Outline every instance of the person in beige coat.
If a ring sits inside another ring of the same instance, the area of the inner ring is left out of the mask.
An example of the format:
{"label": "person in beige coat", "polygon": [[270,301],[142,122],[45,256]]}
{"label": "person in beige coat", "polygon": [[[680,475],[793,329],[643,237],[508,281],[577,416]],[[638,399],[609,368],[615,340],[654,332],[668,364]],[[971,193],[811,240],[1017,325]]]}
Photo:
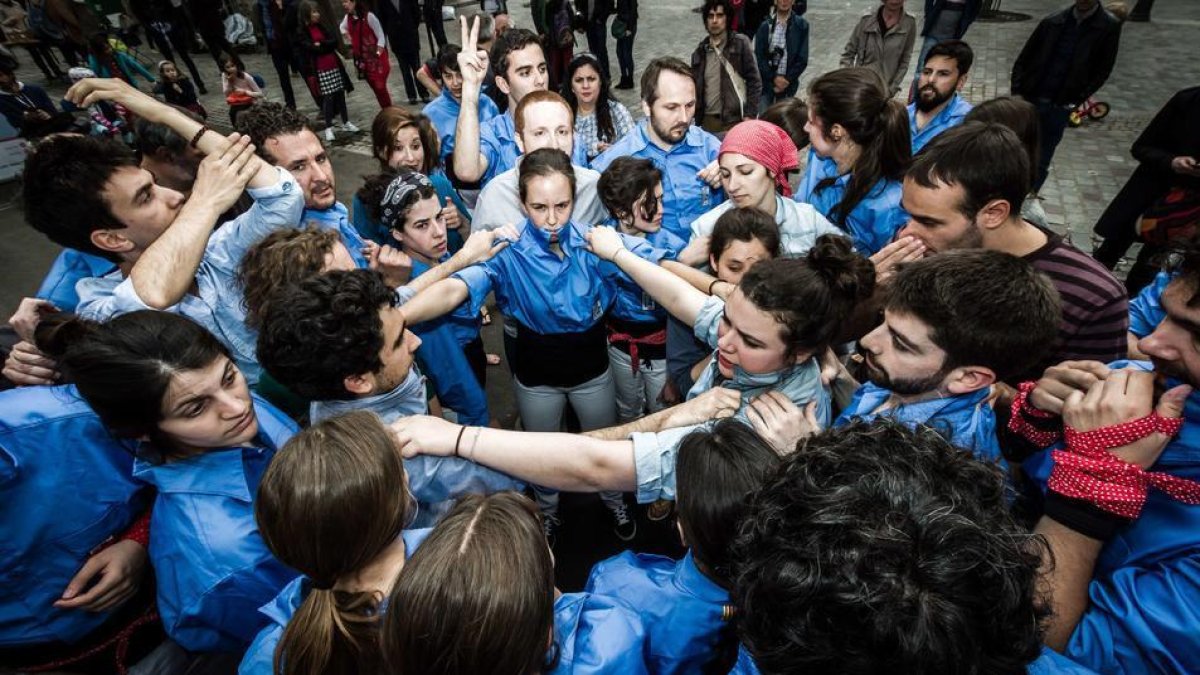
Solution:
{"label": "person in beige coat", "polygon": [[904,11],[904,0],[883,0],[877,10],[863,16],[855,27],[846,44],[840,62],[841,67],[861,66],[870,68],[879,73],[893,97],[904,83],[917,33],[915,17]]}

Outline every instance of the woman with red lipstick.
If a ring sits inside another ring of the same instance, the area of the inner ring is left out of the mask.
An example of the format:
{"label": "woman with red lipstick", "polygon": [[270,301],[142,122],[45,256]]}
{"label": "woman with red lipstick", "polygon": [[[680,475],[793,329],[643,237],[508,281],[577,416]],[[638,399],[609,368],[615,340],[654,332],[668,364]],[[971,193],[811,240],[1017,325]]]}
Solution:
{"label": "woman with red lipstick", "polygon": [[149,559],[156,572],[158,607],[166,633],[188,652],[243,651],[266,621],[256,609],[271,599],[297,574],[273,558],[259,534],[253,514],[258,483],[274,454],[298,429],[284,414],[253,394],[223,345],[207,330],[179,314],[146,310],[124,314],[103,325],[75,318],[39,329],[39,349],[57,359],[62,371],[114,436],[136,442],[133,476],[158,490],[150,525]]}
{"label": "woman with red lipstick", "polygon": [[634,128],[634,121],[626,106],[611,96],[608,81],[603,75],[599,61],[591,53],[582,53],[574,58],[568,66],[561,93],[572,109],[575,119],[575,142],[586,148],[588,161],[593,159]]}
{"label": "woman with red lipstick", "polygon": [[[402,308],[410,324],[424,322],[458,309],[456,316],[475,316],[492,290],[508,324],[515,326],[515,336],[505,336],[516,398],[524,429],[539,431],[559,430],[567,402],[574,408],[584,431],[606,427],[617,422],[616,393],[610,371],[604,318],[617,296],[616,280],[625,276],[614,266],[586,253],[586,228],[571,220],[576,177],[568,156],[558,149],[543,148],[525,155],[519,167],[519,195],[527,218],[520,228],[520,237],[492,259],[459,272],[422,292]],[[601,494],[623,534],[632,524],[619,493]],[[657,262],[665,255],[642,239],[617,235],[634,254]],[[557,492],[537,493],[551,532],[557,521]]]}

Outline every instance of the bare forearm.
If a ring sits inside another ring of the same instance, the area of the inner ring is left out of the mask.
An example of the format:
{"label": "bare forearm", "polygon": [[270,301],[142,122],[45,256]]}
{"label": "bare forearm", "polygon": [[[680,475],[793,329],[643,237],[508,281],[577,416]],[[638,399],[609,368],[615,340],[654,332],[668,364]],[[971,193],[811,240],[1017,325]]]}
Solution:
{"label": "bare forearm", "polygon": [[1063,651],[1080,619],[1088,606],[1088,589],[1093,573],[1095,562],[1103,543],[1075,531],[1049,517],[1042,517],[1035,529],[1035,533],[1045,537],[1048,548],[1042,567],[1042,574],[1046,589],[1049,593],[1053,612],[1046,625],[1045,644],[1058,651]]}
{"label": "bare forearm", "polygon": [[726,300],[734,285],[720,280],[716,277],[696,268],[674,261],[663,260],[661,266],[690,284],[694,288],[706,294],[716,295]]}
{"label": "bare forearm", "polygon": [[429,269],[406,285],[415,292],[419,293],[431,287],[435,284],[449,277],[474,263],[462,249],[445,261]]}
{"label": "bare forearm", "polygon": [[481,156],[480,127],[478,112],[479,92],[464,88],[456,128],[455,146],[452,157],[454,171],[457,178],[465,182],[474,182],[481,179],[486,170],[486,159]]}
{"label": "bare forearm", "polygon": [[[457,279],[444,279],[425,288],[409,301],[403,305],[403,312],[408,323],[413,324],[425,322],[449,313],[463,303],[469,296],[469,291],[465,283]],[[417,278],[419,279],[433,272],[431,270]]]}
{"label": "bare forearm", "polygon": [[657,432],[665,428],[664,424],[673,412],[674,408],[665,409],[619,426],[611,427],[585,432],[582,435],[601,440],[611,441],[628,439],[631,433],[652,432]]}
{"label": "bare forearm", "polygon": [[140,300],[149,307],[162,310],[177,304],[184,296],[193,283],[211,232],[220,214],[208,204],[193,200],[186,203],[176,219],[164,233],[140,255],[130,272],[130,279]]}
{"label": "bare forearm", "polygon": [[[224,151],[230,142],[225,136],[214,131],[207,131],[197,138],[198,133],[204,125],[188,116],[179,110],[146,96],[154,105],[147,104],[145,111],[134,111],[151,121],[168,127],[182,138],[190,140],[196,138],[196,148],[206,156]],[[278,172],[270,165],[258,157],[253,157],[247,165],[245,170],[254,172],[248,184],[249,188],[269,187],[278,183]]]}
{"label": "bare forearm", "polygon": [[694,288],[686,281],[660,266],[643,259],[627,250],[617,252],[612,261],[659,304],[675,317],[689,326],[693,325],[707,297],[705,293]]}
{"label": "bare forearm", "polygon": [[[466,447],[462,454],[468,459],[528,482],[558,490],[589,492],[605,490],[632,491],[636,486],[632,442],[600,440],[582,434],[518,432],[488,428],[467,429],[463,443]],[[479,429],[478,438],[473,440],[475,429]]]}

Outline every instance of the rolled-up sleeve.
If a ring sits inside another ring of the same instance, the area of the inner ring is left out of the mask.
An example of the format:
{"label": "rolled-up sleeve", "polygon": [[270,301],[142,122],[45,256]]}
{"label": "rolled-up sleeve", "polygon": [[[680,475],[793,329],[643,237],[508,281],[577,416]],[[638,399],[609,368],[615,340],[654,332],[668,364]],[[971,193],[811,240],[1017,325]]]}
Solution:
{"label": "rolled-up sleeve", "polygon": [[636,499],[638,503],[650,503],[659,499],[674,500],[676,490],[675,469],[678,447],[683,438],[702,425],[695,425],[656,432],[631,434],[630,438],[633,443],[635,470],[635,479],[637,484]]}
{"label": "rolled-up sleeve", "polygon": [[697,339],[715,349],[718,341],[718,327],[724,311],[725,302],[717,296],[709,296],[702,307],[693,326],[693,332]]}

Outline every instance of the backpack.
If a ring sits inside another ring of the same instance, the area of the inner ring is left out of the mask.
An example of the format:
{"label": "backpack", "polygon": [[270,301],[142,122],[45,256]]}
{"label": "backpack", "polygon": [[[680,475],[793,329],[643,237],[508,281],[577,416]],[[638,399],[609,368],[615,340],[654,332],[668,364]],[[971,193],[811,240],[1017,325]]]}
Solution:
{"label": "backpack", "polygon": [[551,39],[556,46],[563,47],[571,47],[575,45],[574,26],[576,20],[574,7],[569,0],[562,0],[551,18]]}
{"label": "backpack", "polygon": [[47,15],[43,0],[30,0],[27,9],[27,24],[32,32],[41,39],[54,43],[61,42],[66,37],[62,28]]}

